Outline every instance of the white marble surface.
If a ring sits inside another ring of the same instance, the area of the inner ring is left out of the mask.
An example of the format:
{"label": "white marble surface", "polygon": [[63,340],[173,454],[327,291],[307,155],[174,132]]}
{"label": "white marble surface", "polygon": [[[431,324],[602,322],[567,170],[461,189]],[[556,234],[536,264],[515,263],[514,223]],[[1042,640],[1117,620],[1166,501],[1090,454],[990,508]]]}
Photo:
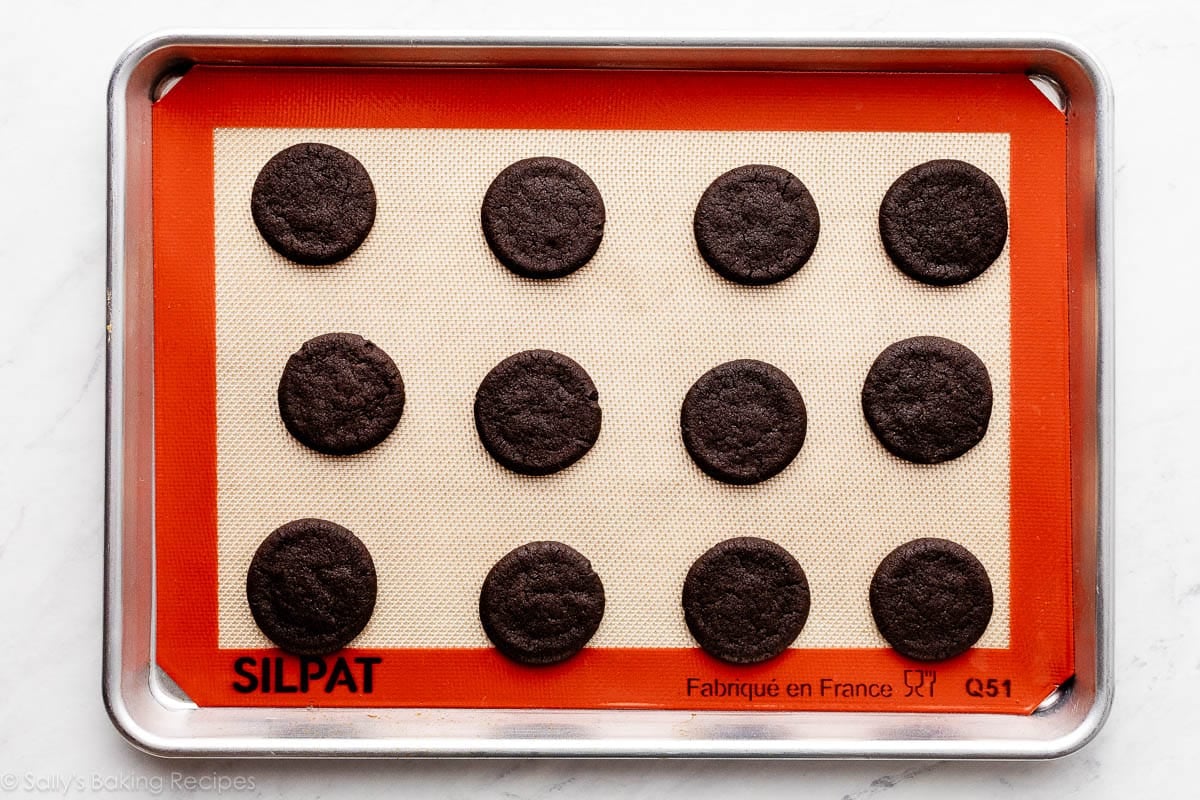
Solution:
{"label": "white marble surface", "polygon": [[[749,794],[855,798],[1188,796],[1199,735],[1194,722],[1200,707],[1200,536],[1194,535],[1200,447],[1191,394],[1200,388],[1196,302],[1200,281],[1194,249],[1200,168],[1195,98],[1200,29],[1194,4],[1088,0],[1053,5],[1042,0],[1005,0],[982,7],[960,2],[800,3],[795,0],[651,2],[493,2],[273,0],[174,4],[144,0],[106,3],[56,1],[7,6],[0,17],[0,259],[5,281],[0,303],[0,593],[6,654],[0,658],[0,792],[36,778],[35,793],[68,795],[171,793],[172,786],[192,778],[205,791],[216,775],[253,781],[252,796],[335,795],[410,797],[735,797]],[[1074,38],[1092,50],[1110,72],[1117,94],[1118,432],[1117,702],[1100,737],[1078,755],[1052,763],[841,762],[837,763],[520,762],[408,763],[161,761],[132,750],[111,728],[100,701],[105,194],[104,93],[110,66],[129,41],[164,26],[327,26],[493,32],[523,28],[568,31],[808,34],[814,32],[1051,32]]]}

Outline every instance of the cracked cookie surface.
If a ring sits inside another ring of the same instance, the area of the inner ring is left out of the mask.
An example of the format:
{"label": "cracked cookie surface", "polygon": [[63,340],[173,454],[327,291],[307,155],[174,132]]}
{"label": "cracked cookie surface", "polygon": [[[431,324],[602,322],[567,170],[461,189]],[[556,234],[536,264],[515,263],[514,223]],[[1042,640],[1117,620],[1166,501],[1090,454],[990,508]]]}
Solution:
{"label": "cracked cookie surface", "polygon": [[972,350],[954,341],[935,336],[919,336],[893,343],[879,355],[868,372],[862,391],[862,407],[869,426],[883,446],[898,457],[920,464],[935,464],[954,459],[966,453],[983,439],[989,424],[993,401],[992,385],[986,366]]}
{"label": "cracked cookie surface", "polygon": [[275,530],[259,546],[249,566],[246,586],[247,598],[253,618],[265,635],[280,648],[295,655],[310,656],[326,655],[345,647],[363,630],[370,618],[376,601],[377,581],[373,560],[365,545],[346,528],[325,520],[309,518],[292,521]]}
{"label": "cracked cookie surface", "polygon": [[761,361],[744,359],[723,363],[701,376],[687,392],[681,408],[681,428],[684,445],[696,464],[711,477],[732,484],[754,484],[773,477],[789,465],[803,446],[807,425],[807,411],[800,392],[788,376],[776,367]]}
{"label": "cracked cookie surface", "polygon": [[807,188],[795,175],[778,167],[755,164],[736,168],[715,179],[699,200],[694,217],[694,234],[699,249],[706,262],[721,275],[734,282],[753,285],[776,283],[794,274],[809,260],[815,249],[820,234],[820,220],[816,204]]}
{"label": "cracked cookie surface", "polygon": [[521,546],[508,553],[495,564],[484,581],[479,602],[480,619],[486,634],[500,652],[512,660],[529,665],[545,665],[561,662],[573,656],[588,643],[598,628],[604,613],[605,597],[602,583],[586,557],[566,544],[553,541],[537,541]]}
{"label": "cracked cookie surface", "polygon": [[599,438],[602,416],[596,387],[583,367],[565,355],[547,350],[528,350],[506,358],[494,367],[482,381],[476,393],[474,412],[477,431],[485,448],[499,463],[516,472],[529,475],[546,475],[566,468],[584,456]]}
{"label": "cracked cookie surface", "polygon": [[354,156],[336,147],[319,143],[301,143],[285,149],[270,159],[260,172],[252,189],[251,200],[252,217],[261,234],[271,247],[290,260],[312,266],[328,265],[346,258],[362,244],[373,226],[376,213],[376,196],[374,186],[365,168]]}
{"label": "cracked cookie surface", "polygon": [[349,333],[329,333],[309,340],[287,361],[277,390],[280,415],[288,431],[298,440],[312,449],[331,455],[350,455],[365,451],[384,441],[397,425],[403,412],[405,393],[401,374],[392,360],[382,349],[360,336]]}
{"label": "cracked cookie surface", "polygon": [[718,659],[737,664],[759,663],[782,654],[798,636],[806,623],[811,603],[810,591],[804,571],[794,557],[778,544],[756,537],[740,537],[721,541],[694,561],[685,579],[682,597],[685,621],[693,636],[704,650]]}
{"label": "cracked cookie surface", "polygon": [[993,611],[993,594],[990,580],[984,567],[974,555],[964,547],[946,539],[922,538],[902,544],[884,558],[877,569],[871,582],[869,596],[872,615],[881,634],[896,651],[915,660],[934,661],[947,659],[968,651],[986,631]]}
{"label": "cracked cookie surface", "polygon": [[486,190],[481,209],[481,222],[486,241],[497,258],[510,270],[524,277],[542,279],[558,278],[570,274],[588,262],[599,248],[603,236],[606,213],[600,191],[586,172],[573,163],[558,158],[538,157],[518,161],[501,171]]}
{"label": "cracked cookie surface", "polygon": [[966,283],[983,273],[1002,253],[1008,234],[1007,206],[1001,189],[988,174],[967,162],[944,159],[926,162],[907,171],[895,181],[884,196],[879,213],[879,230],[885,250],[898,268],[915,279],[928,284],[945,286]]}

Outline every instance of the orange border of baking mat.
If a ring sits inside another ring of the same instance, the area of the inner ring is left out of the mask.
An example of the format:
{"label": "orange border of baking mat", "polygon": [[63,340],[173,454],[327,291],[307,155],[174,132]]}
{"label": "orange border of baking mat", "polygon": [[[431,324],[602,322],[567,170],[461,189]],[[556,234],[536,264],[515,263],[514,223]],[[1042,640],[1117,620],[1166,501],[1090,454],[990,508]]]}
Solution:
{"label": "orange border of baking mat", "polygon": [[[199,705],[266,706],[633,708],[1029,712],[1073,672],[1066,214],[1066,120],[1024,76],[583,70],[242,68],[197,66],[153,107],[157,662]],[[359,127],[1006,132],[1011,136],[1010,220],[1011,286],[1011,632],[1009,649],[976,649],[943,663],[920,665],[885,649],[794,649],[760,666],[736,667],[716,661],[697,649],[587,649],[567,663],[547,668],[521,668],[488,649],[349,649],[319,665],[269,650],[220,650],[217,645],[217,555],[213,130],[217,127]],[[936,669],[935,697],[905,694],[905,669]],[[238,692],[252,680],[233,671],[238,658],[262,688],[264,657],[274,692]],[[308,693],[296,689],[301,668],[313,676]],[[373,659],[370,692],[365,691],[363,658]]]}

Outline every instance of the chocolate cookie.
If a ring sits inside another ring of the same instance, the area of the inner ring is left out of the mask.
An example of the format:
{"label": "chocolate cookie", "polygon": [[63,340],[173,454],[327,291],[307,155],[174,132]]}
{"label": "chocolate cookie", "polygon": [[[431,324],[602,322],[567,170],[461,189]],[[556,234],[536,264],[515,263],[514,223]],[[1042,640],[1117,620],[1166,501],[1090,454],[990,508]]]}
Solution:
{"label": "chocolate cookie", "polygon": [[350,531],[332,522],[309,518],[290,522],[277,529],[264,540],[253,557],[247,576],[246,591],[251,612],[258,626],[271,641],[287,652],[304,656],[321,656],[337,651],[352,641],[368,623],[375,604],[377,587],[375,569],[371,555],[361,541]]}
{"label": "chocolate cookie", "polygon": [[775,543],[756,537],[739,537],[720,542],[697,559],[686,576],[682,597],[686,624],[699,645],[712,656],[736,664],[760,663],[783,653],[803,629],[810,609],[810,591],[804,571],[792,555]]}
{"label": "chocolate cookie", "polygon": [[785,373],[770,364],[754,360],[736,360],[719,365],[700,377],[686,394],[681,411],[681,430],[686,449],[698,466],[715,479],[734,484],[751,484],[763,481],[781,472],[796,456],[804,443],[807,421],[805,405],[798,389]]}
{"label": "chocolate cookie", "polygon": [[546,665],[564,661],[582,649],[595,633],[604,613],[605,597],[602,583],[586,558],[568,545],[552,541],[538,541],[515,548],[494,565],[484,581],[479,604],[481,622],[487,635],[500,652],[512,660],[529,665]]}
{"label": "chocolate cookie", "polygon": [[1007,206],[1000,188],[990,176],[973,165],[957,160],[934,160],[910,169],[894,182],[885,195],[879,211],[880,234],[887,253],[900,269],[917,280],[934,285],[957,285],[972,280],[988,268],[1003,251],[1008,231]]}
{"label": "chocolate cookie", "polygon": [[967,651],[986,632],[993,610],[993,593],[986,570],[975,556],[962,546],[944,539],[922,538],[905,543],[886,556],[877,569],[870,586],[870,604],[875,622],[881,634],[898,653],[915,660],[932,661],[947,659]]}
{"label": "chocolate cookie", "polygon": [[546,475],[566,468],[584,456],[597,440],[602,423],[597,390],[586,371],[568,356],[546,350],[528,350],[506,358],[490,371],[477,390],[474,407],[476,427],[484,447],[499,463],[516,472],[531,475]]}
{"label": "chocolate cookie", "polygon": [[376,212],[376,195],[370,176],[360,162],[347,152],[326,144],[302,143],[287,148],[270,159],[260,172],[252,190],[251,209],[254,221],[265,240],[278,252],[290,260],[307,265],[328,265],[346,258],[362,244],[373,226]]}
{"label": "chocolate cookie", "polygon": [[502,170],[485,192],[481,213],[483,232],[490,247],[499,260],[514,273],[531,278],[558,278],[575,271],[590,260],[600,246],[605,222],[605,208],[599,190],[589,176],[578,166],[559,158],[539,157],[519,161]]}
{"label": "chocolate cookie", "polygon": [[703,193],[694,214],[694,234],[701,254],[712,268],[731,281],[753,285],[770,284],[783,280],[798,271],[811,257],[819,238],[820,224],[817,206],[807,188],[796,176],[781,168],[765,165],[745,165],[721,175]]}
{"label": "chocolate cookie", "polygon": [[287,361],[278,389],[280,415],[289,432],[302,443],[320,452],[333,455],[348,455],[362,452],[382,442],[396,426],[402,414],[405,398],[403,381],[395,364],[385,352],[361,336],[348,333],[329,333],[309,340]]}
{"label": "chocolate cookie", "polygon": [[862,392],[863,410],[869,425],[881,443],[895,455],[915,463],[934,464],[957,458],[975,446],[987,432],[992,406],[992,388],[987,368],[974,352],[959,343],[939,337],[920,336],[893,343],[879,355],[868,372]]}

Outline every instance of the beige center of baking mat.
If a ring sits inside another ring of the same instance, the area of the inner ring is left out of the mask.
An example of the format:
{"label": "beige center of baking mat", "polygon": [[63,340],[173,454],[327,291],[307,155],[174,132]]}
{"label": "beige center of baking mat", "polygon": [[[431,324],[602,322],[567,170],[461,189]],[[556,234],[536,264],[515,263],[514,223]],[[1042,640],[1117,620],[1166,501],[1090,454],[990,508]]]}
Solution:
{"label": "beige center of baking mat", "polygon": [[[589,556],[606,589],[606,613],[593,647],[692,647],[678,599],[691,562],[713,543],[737,535],[766,536],[792,551],[810,578],[813,610],[795,647],[884,647],[871,619],[866,593],[876,565],[895,545],[920,536],[957,540],[980,557],[994,583],[995,613],[980,646],[1005,647],[1009,636],[1009,250],[984,275],[964,286],[938,289],[913,282],[890,264],[878,238],[877,207],[890,183],[909,167],[934,158],[963,158],[989,173],[1009,196],[1007,134],[488,130],[220,129],[214,133],[216,245],[219,641],[222,648],[269,646],[250,616],[243,589],[247,567],[260,541],[280,524],[306,515],[330,519],[353,530],[372,551],[380,579],[374,618],[354,644],[369,647],[487,647],[477,612],[479,586],[493,563],[513,547],[538,538],[562,540]],[[861,384],[875,356],[895,340],[926,333],[948,337],[973,348],[990,370],[995,396],[989,433],[973,451],[947,464],[920,467],[890,456],[873,437],[861,412]],[[604,425],[597,444],[578,464],[553,476],[534,478],[511,474],[486,455],[473,428],[472,403],[479,381],[501,358],[531,347],[562,351],[584,366],[598,387]],[[693,465],[680,440],[679,403],[694,380],[716,364],[736,358],[764,359],[789,373],[803,395],[809,412],[808,437],[798,458],[780,476],[757,486],[735,487],[713,481]],[[385,443],[359,456],[330,458],[293,441],[280,421],[275,394],[282,367],[304,340],[333,330],[360,333],[389,352],[403,374],[408,398],[400,425]],[[480,201],[493,176],[514,160],[537,155],[561,156],[583,167],[600,187],[608,213],[603,243],[590,263],[566,279],[538,282],[515,277],[492,257],[479,228]],[[695,202],[715,176],[745,163],[772,163],[799,175],[819,205],[822,232],[814,256],[798,274],[772,287],[745,288],[720,278],[700,258],[691,232]],[[352,152],[368,169],[379,197],[376,225],[356,254],[331,268],[299,267],[275,253],[259,236],[249,211],[251,189],[262,164],[289,144],[326,142]]]}

